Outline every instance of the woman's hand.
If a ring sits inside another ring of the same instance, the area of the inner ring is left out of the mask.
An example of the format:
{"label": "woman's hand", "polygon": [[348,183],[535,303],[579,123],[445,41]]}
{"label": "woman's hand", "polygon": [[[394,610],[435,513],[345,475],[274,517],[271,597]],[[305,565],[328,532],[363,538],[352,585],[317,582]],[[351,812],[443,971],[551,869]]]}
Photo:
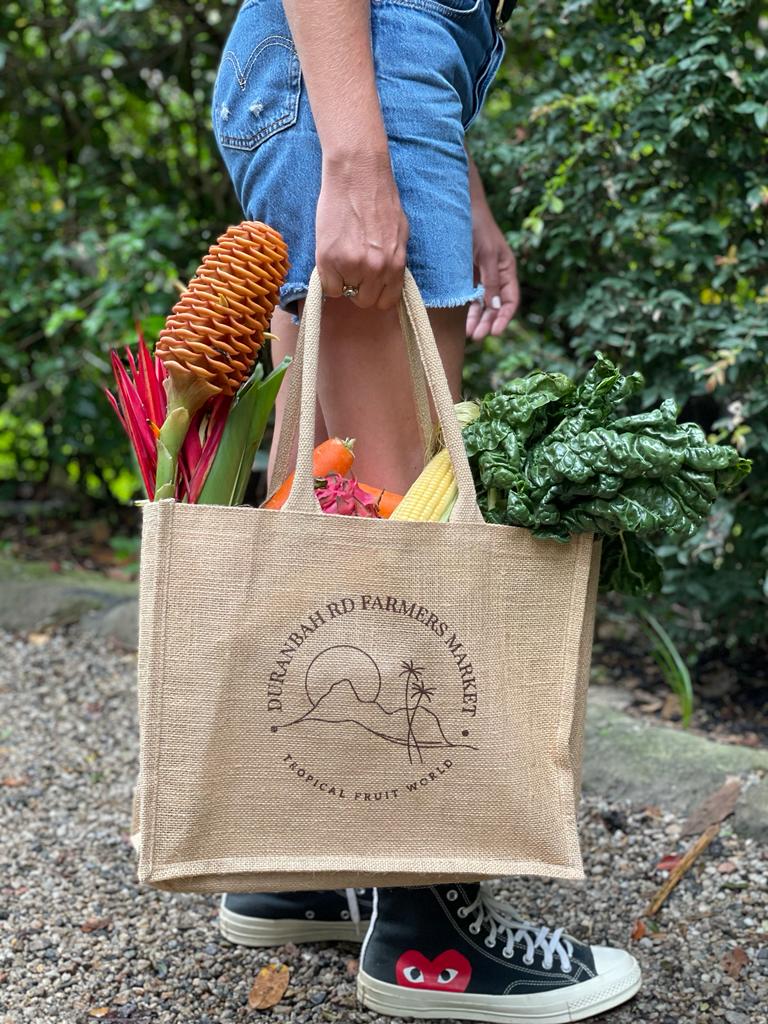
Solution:
{"label": "woman's hand", "polygon": [[378,154],[369,153],[362,155],[324,160],[321,189],[316,216],[316,261],[325,296],[340,297],[345,286],[358,288],[358,294],[350,300],[362,308],[390,309],[397,304],[402,290],[409,230],[391,168],[388,151]]}
{"label": "woman's hand", "polygon": [[466,328],[467,337],[480,341],[489,334],[498,335],[505,329],[517,311],[520,299],[515,255],[509,246],[503,233],[497,224],[489,207],[477,168],[469,155],[470,190],[473,228],[473,249],[476,280],[483,284],[485,290],[483,300],[471,304],[468,312]]}

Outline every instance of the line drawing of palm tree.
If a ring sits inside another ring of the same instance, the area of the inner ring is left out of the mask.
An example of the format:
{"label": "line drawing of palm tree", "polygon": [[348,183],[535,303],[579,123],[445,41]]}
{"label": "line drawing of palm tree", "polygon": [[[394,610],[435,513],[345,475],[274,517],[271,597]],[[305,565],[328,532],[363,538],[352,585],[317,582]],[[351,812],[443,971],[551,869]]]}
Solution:
{"label": "line drawing of palm tree", "polygon": [[431,704],[432,696],[437,690],[433,687],[429,687],[425,685],[420,676],[419,679],[411,682],[411,696],[416,695],[416,702],[413,706],[410,711],[409,732],[413,739],[419,758],[419,762],[423,764],[423,759],[420,748],[413,729],[413,722],[423,699]]}
{"label": "line drawing of palm tree", "polygon": [[416,706],[413,711],[417,710],[422,698],[431,703],[432,696],[436,691],[436,687],[429,687],[423,684],[422,681],[412,683],[412,694],[416,694],[418,698]]}
{"label": "line drawing of palm tree", "polygon": [[413,757],[411,748],[412,742],[415,746],[419,757],[420,764],[424,762],[415,736],[413,732],[413,714],[410,709],[410,696],[412,687],[421,686],[423,678],[423,668],[416,665],[414,659],[401,661],[402,669],[398,676],[405,677],[405,703],[407,727],[406,744],[409,762],[413,764]]}

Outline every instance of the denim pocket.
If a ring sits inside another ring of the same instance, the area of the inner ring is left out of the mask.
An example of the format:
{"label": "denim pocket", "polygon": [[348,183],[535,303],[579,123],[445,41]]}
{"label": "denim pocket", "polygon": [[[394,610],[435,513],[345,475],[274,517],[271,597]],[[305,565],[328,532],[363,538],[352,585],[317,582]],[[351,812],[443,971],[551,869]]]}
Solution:
{"label": "denim pocket", "polygon": [[211,107],[213,130],[221,147],[247,151],[254,150],[272,135],[294,124],[298,117],[301,88],[301,73],[299,59],[292,39],[281,19],[275,24],[263,16],[264,7],[251,2],[241,8],[224,49],[215,81]]}
{"label": "denim pocket", "polygon": [[498,28],[494,28],[494,42],[490,52],[479,73],[474,88],[474,99],[472,112],[469,118],[464,124],[465,130],[471,125],[480,112],[491,84],[498,70],[505,53],[505,41]]}

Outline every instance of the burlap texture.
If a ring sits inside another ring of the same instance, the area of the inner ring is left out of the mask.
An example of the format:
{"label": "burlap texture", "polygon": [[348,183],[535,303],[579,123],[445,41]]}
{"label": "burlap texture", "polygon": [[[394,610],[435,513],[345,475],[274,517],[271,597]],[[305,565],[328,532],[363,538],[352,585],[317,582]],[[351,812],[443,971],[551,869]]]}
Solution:
{"label": "burlap texture", "polygon": [[[141,880],[161,888],[185,891],[248,891],[430,882],[519,874],[583,877],[575,817],[599,552],[590,534],[564,545],[534,540],[528,531],[482,523],[442,367],[416,287],[409,275],[402,310],[403,328],[421,359],[460,484],[460,498],[451,523],[396,522],[321,515],[314,501],[311,478],[311,433],[321,300],[316,274],[310,287],[295,373],[301,372],[301,419],[296,479],[288,506],[280,511],[157,503],[143,509],[139,661],[140,768],[134,805]],[[295,422],[283,431],[288,445]]]}

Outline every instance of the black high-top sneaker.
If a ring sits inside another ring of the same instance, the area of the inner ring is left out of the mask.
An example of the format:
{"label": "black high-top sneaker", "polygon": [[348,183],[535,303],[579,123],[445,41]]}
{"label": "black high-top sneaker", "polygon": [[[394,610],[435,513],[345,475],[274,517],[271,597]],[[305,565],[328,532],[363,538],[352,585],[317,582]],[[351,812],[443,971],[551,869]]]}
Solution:
{"label": "black high-top sneaker", "polygon": [[371,889],[340,889],[342,890],[245,894],[231,893],[222,896],[219,915],[219,922],[222,935],[231,942],[248,946],[275,946],[290,942],[294,943],[343,940],[362,943],[372,912],[373,893]]}
{"label": "black high-top sneaker", "polygon": [[499,1024],[563,1024],[595,1015],[623,1003],[639,990],[641,975],[636,959],[622,950],[580,943],[563,932],[520,920],[508,905],[491,897],[483,886],[454,884],[412,889],[377,889],[371,923],[361,954],[357,996],[368,1009],[391,1016],[487,1021]]}

